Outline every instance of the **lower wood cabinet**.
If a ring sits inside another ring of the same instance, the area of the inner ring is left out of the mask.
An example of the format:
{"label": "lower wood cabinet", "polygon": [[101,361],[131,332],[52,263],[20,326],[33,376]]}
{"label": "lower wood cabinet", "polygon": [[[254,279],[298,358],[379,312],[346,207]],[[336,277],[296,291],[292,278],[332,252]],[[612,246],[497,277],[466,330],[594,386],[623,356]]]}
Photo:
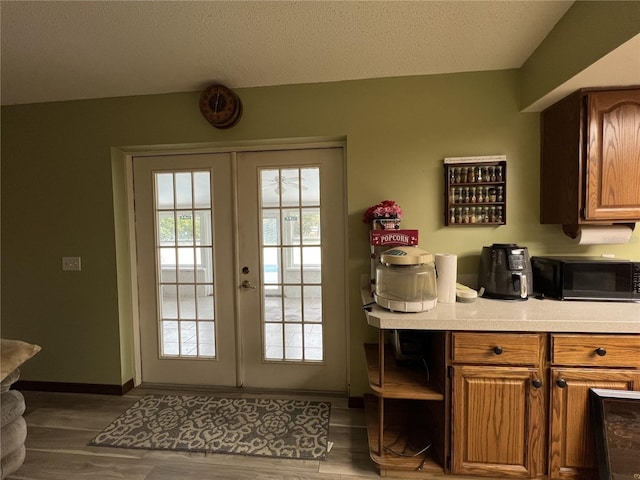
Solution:
{"label": "lower wood cabinet", "polygon": [[[367,419],[371,456],[383,475],[403,475],[430,478],[434,474],[470,475],[470,477],[596,480],[598,476],[589,395],[589,388],[629,390],[640,391],[640,334],[573,334],[514,332],[430,332],[426,358],[429,374],[397,363],[384,347],[384,336],[380,330],[379,345],[366,345],[369,382],[375,397],[368,404]],[[433,447],[425,457],[407,457],[390,450],[388,445],[420,445],[428,441]],[[425,439],[406,441],[416,431],[428,434]],[[432,419],[427,426],[415,419]]]}
{"label": "lower wood cabinet", "polygon": [[451,472],[455,474],[474,474],[492,476],[507,476],[513,478],[533,478],[544,469],[545,393],[541,371],[537,368],[515,367],[454,366],[452,376],[452,451]]}
{"label": "lower wood cabinet", "polygon": [[546,389],[543,366],[546,349],[546,335],[531,333],[500,333],[454,332],[450,334],[451,363],[449,373],[451,388],[451,413],[452,417],[450,473],[515,478],[534,478],[545,473],[545,451]]}
{"label": "lower wood cabinet", "polygon": [[589,395],[589,388],[640,390],[640,335],[618,335],[450,332],[449,368],[451,403],[450,473],[511,478],[532,478],[596,480],[598,476]]}
{"label": "lower wood cabinet", "polygon": [[598,478],[594,440],[593,421],[588,397],[590,388],[626,390],[640,390],[640,335],[586,335],[550,334],[551,347],[549,433],[549,479],[573,479],[586,480]]}
{"label": "lower wood cabinet", "polygon": [[549,437],[549,479],[577,479],[581,480],[598,479],[597,461],[589,400],[589,388],[628,390],[640,390],[640,371],[620,369],[570,368],[551,368],[550,432]]}

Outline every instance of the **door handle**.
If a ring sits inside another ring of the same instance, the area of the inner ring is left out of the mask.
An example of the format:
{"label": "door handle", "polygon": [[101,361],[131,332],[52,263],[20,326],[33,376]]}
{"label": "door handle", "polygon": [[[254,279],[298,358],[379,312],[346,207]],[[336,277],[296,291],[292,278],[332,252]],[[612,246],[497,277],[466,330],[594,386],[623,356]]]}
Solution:
{"label": "door handle", "polygon": [[528,278],[525,274],[521,274],[521,284],[520,297],[523,298],[527,298],[527,297],[529,293]]}
{"label": "door handle", "polygon": [[256,286],[252,285],[252,284],[249,280],[245,280],[241,283],[241,287],[245,289],[256,289]]}
{"label": "door handle", "polygon": [[521,298],[527,298],[528,294],[529,294],[528,289],[528,282],[526,274],[520,272],[512,273],[513,290],[518,293]]}

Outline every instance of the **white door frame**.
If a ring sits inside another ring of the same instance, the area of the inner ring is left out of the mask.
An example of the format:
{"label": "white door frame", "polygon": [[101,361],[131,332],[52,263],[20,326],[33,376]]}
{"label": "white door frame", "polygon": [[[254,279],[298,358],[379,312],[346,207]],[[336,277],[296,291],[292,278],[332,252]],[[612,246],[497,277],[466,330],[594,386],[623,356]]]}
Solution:
{"label": "white door frame", "polygon": [[[124,194],[126,199],[127,219],[127,253],[129,260],[129,276],[130,288],[129,297],[131,301],[129,313],[131,317],[131,334],[133,353],[134,386],[139,386],[142,382],[141,343],[140,334],[140,321],[138,313],[138,296],[137,285],[138,281],[135,224],[133,169],[133,158],[141,156],[171,155],[182,154],[277,150],[300,150],[312,148],[327,148],[338,147],[342,148],[346,159],[346,141],[342,139],[333,139],[321,140],[315,139],[305,143],[270,143],[264,144],[256,142],[249,145],[245,143],[238,145],[230,144],[222,146],[218,145],[207,145],[196,147],[186,147],[176,145],[175,149],[168,149],[164,147],[152,148],[133,148],[115,149],[112,158],[116,161],[115,151],[119,150],[118,155],[123,162],[125,189]],[[346,336],[346,373],[347,389],[349,388],[351,371],[350,329],[349,306],[349,295],[346,295],[344,312]],[[344,265],[348,266],[348,235],[344,237]],[[343,193],[346,201],[346,161],[343,162],[344,176]],[[346,210],[344,214],[345,232],[348,232],[348,218]],[[348,268],[344,268],[345,285],[348,285]],[[238,265],[238,258],[233,259]]]}

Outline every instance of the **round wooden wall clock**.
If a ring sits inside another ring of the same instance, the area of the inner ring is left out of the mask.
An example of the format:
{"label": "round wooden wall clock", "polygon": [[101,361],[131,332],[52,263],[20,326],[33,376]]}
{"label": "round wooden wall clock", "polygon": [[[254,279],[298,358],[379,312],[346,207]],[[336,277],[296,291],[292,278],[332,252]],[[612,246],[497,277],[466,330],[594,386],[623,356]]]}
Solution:
{"label": "round wooden wall clock", "polygon": [[224,85],[214,84],[206,88],[201,94],[199,104],[200,110],[203,115],[215,128],[224,129],[230,128],[237,124],[242,115],[242,104],[240,98],[230,89]]}

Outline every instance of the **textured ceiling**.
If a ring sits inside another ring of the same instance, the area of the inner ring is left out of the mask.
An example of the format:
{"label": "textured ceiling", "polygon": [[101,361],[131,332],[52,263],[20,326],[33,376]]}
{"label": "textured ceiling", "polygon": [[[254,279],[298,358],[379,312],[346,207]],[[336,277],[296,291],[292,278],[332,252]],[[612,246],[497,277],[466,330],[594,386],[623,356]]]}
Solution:
{"label": "textured ceiling", "polygon": [[1,1],[1,95],[2,105],[199,90],[216,80],[233,88],[385,77],[518,68],[522,65],[571,5],[571,1],[251,1]]}

